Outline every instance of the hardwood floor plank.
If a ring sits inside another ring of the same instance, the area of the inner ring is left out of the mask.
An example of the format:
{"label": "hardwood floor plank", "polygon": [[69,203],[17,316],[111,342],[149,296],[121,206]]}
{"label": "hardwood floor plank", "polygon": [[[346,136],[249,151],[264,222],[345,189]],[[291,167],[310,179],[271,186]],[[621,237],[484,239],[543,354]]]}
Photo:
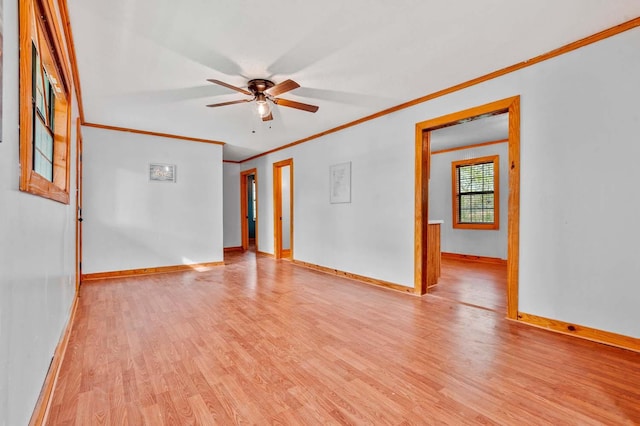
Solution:
{"label": "hardwood floor plank", "polygon": [[195,424],[202,425],[211,425],[216,424],[215,418],[211,414],[205,402],[199,394],[196,394],[188,398],[188,402],[191,407],[194,416]]}
{"label": "hardwood floor plank", "polygon": [[163,419],[161,410],[159,404],[155,404],[143,407],[140,409],[142,416],[143,421],[145,425],[150,426],[157,426],[166,424]]}
{"label": "hardwood floor plank", "polygon": [[[218,398],[215,391],[202,374],[203,373],[196,373],[191,376],[192,381],[196,387],[198,393],[191,398],[200,397],[208,412],[208,416],[214,419],[216,424],[230,424],[232,419],[227,413],[224,406]],[[193,412],[196,412],[195,407]]]}
{"label": "hardwood floor plank", "polygon": [[133,425],[212,424],[487,424],[640,424],[640,354],[541,330],[505,320],[506,307],[500,293],[507,277],[503,266],[443,260],[443,274],[434,294],[418,298],[246,252],[228,252],[226,266],[209,270],[94,281],[83,284],[66,356],[60,370],[47,419],[48,425],[129,424]]}
{"label": "hardwood floor plank", "polygon": [[162,424],[168,425],[172,425],[185,424],[189,424],[189,418],[182,419],[177,410],[171,397],[171,391],[165,391],[157,394],[158,405],[160,418],[162,419]]}

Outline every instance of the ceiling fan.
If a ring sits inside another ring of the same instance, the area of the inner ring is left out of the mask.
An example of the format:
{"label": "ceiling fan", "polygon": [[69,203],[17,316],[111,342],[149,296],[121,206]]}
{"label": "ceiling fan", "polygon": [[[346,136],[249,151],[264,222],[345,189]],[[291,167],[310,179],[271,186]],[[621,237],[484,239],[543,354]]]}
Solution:
{"label": "ceiling fan", "polygon": [[248,82],[247,90],[215,79],[208,79],[209,82],[220,85],[252,97],[251,99],[243,99],[207,105],[207,107],[217,107],[247,102],[255,101],[257,106],[257,110],[263,121],[268,121],[273,119],[270,106],[269,101],[277,105],[298,109],[314,113],[320,108],[312,105],[290,100],[274,97],[300,87],[298,83],[289,79],[280,83],[276,84],[269,80],[263,79],[253,79]]}

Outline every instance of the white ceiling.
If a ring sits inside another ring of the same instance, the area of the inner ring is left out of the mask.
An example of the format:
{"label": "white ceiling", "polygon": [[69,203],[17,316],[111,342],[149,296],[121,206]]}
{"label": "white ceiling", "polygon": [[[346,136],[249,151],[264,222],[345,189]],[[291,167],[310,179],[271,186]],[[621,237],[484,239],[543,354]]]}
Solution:
{"label": "white ceiling", "polygon": [[[610,27],[640,16],[640,0],[453,0],[325,0],[321,1],[283,0],[268,2],[253,0],[67,0],[76,49],[86,122],[223,141],[225,159],[238,160],[313,135],[399,104],[531,58]],[[204,105],[242,98],[246,96],[206,81],[209,77],[243,87],[252,78],[270,78],[276,83],[291,78],[302,86],[280,97],[320,106],[316,114],[278,106],[274,107],[274,121],[262,122],[250,103],[208,109]]]}

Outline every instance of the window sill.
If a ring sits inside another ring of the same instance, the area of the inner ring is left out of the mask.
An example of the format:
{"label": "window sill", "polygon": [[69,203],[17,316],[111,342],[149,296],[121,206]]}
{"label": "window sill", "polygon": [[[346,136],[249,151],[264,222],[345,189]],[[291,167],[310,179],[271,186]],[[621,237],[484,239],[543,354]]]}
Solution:
{"label": "window sill", "polygon": [[497,223],[490,224],[470,223],[454,223],[453,226],[454,229],[480,230],[499,230],[499,224]]}
{"label": "window sill", "polygon": [[26,184],[20,187],[21,191],[35,195],[65,204],[69,205],[69,192],[57,186],[53,183],[44,178],[35,172],[31,171],[28,177]]}

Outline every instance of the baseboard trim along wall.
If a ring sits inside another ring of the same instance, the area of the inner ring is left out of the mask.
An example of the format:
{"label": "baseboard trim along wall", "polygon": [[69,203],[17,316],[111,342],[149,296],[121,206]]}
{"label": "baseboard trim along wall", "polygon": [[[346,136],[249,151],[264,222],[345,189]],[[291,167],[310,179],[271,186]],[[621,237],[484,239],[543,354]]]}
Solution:
{"label": "baseboard trim along wall", "polygon": [[213,262],[189,264],[155,267],[137,269],[92,273],[82,275],[82,281],[86,281],[122,277],[127,277],[147,275],[176,272],[195,271],[206,271],[211,269],[211,268],[224,265],[223,260],[218,262]]}
{"label": "baseboard trim along wall", "polygon": [[244,251],[242,246],[233,246],[231,247],[225,247],[224,250],[225,253],[234,252]]}
{"label": "baseboard trim along wall", "polygon": [[364,283],[373,285],[415,295],[414,288],[397,284],[360,275],[339,270],[318,265],[294,259],[293,263],[300,266],[326,273],[334,275],[359,281]]}
{"label": "baseboard trim along wall", "polygon": [[478,262],[506,265],[508,260],[499,258],[464,254],[452,253],[446,252],[442,252],[441,255],[443,259],[471,261]]}
{"label": "baseboard trim along wall", "polygon": [[268,257],[273,258],[275,257],[275,255],[271,253],[261,251],[257,251],[256,254],[260,256]]}
{"label": "baseboard trim along wall", "polygon": [[29,425],[41,425],[45,423],[54,389],[56,383],[59,375],[61,365],[66,353],[77,309],[79,299],[78,294],[76,294],[72,305],[69,318],[64,331],[54,353],[49,369],[45,378],[41,392],[35,406],[30,420]]}
{"label": "baseboard trim along wall", "polygon": [[638,352],[640,352],[640,339],[579,325],[568,323],[563,321],[550,319],[530,314],[519,312],[517,317],[519,322],[525,323],[529,325],[564,334],[581,338],[588,340]]}

